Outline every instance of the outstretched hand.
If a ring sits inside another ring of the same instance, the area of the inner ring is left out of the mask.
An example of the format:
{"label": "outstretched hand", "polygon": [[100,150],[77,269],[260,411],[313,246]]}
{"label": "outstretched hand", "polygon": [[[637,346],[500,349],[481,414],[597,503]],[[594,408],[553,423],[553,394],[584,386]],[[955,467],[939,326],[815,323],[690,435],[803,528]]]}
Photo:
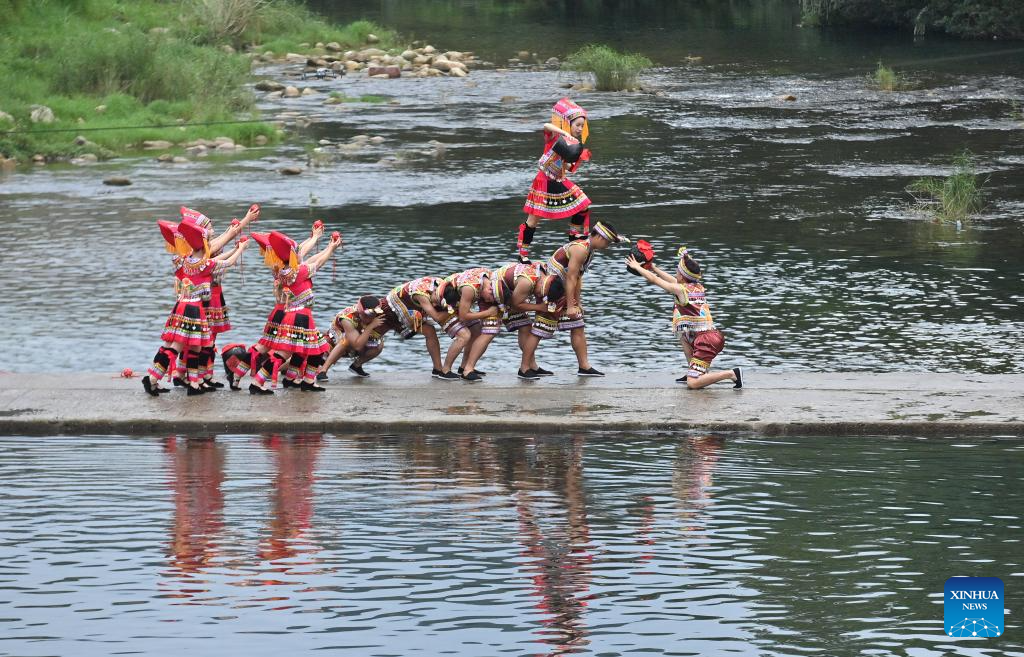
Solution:
{"label": "outstretched hand", "polygon": [[641,269],[641,265],[639,261],[630,253],[625,259],[626,266],[630,269],[637,271]]}
{"label": "outstretched hand", "polygon": [[257,204],[253,204],[249,209],[244,219],[248,222],[255,221],[259,217],[260,211],[260,206]]}

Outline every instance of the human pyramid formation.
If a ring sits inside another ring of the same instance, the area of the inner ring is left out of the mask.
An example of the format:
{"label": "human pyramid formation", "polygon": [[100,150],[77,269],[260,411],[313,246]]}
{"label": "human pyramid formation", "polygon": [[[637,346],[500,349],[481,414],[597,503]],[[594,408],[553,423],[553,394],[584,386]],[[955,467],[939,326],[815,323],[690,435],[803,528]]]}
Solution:
{"label": "human pyramid formation", "polygon": [[[231,328],[221,283],[224,272],[238,262],[252,241],[256,243],[273,274],[275,302],[259,340],[251,346],[235,343],[222,346],[221,355],[230,388],[237,391],[244,376],[250,376],[249,394],[270,396],[279,384],[304,391],[324,391],[317,381],[327,379],[327,371],[342,357],[353,358],[348,370],[358,377],[370,376],[362,367],[383,351],[385,334],[392,330],[405,340],[422,333],[433,365],[432,376],[442,381],[480,382],[486,375],[476,367],[493,339],[503,330],[516,333],[522,356],[517,376],[528,381],[554,374],[538,365],[535,352],[541,340],[567,330],[578,362],[578,376],[605,376],[589,363],[580,283],[595,254],[617,243],[630,243],[609,222],[597,221],[590,226],[590,199],[565,176],[590,158],[586,110],[564,97],[554,105],[550,122],[544,125],[545,148],[524,207],[527,217],[517,230],[518,261],[493,269],[476,267],[444,277],[426,276],[396,286],[385,295],[363,295],[354,304],[337,313],[326,333],[318,329],[312,314],[314,303],[313,278],[343,243],[340,233],[333,232],[326,247],[310,256],[325,231],[322,221],[314,223],[309,237],[300,243],[277,231],[243,233],[261,212],[257,204],[219,236],[215,236],[211,220],[200,212],[181,207],[181,222],[157,221],[174,265],[177,301],[165,325],[160,348],[141,383],[153,397],[170,390],[160,385],[168,377],[192,396],[219,389],[223,384],[213,380],[217,336]],[[676,272],[672,275],[654,265],[651,244],[639,239],[626,259],[627,269],[674,296],[673,330],[689,364],[685,375],[676,380],[695,390],[727,379],[742,387],[741,369],[710,371],[710,363],[724,347],[724,338],[714,325],[703,286],[701,268],[685,247],[679,248]],[[569,240],[542,263],[530,262],[529,249],[540,219],[570,219]],[[437,328],[452,339],[443,361]],[[451,371],[460,354],[463,358],[457,372]]]}

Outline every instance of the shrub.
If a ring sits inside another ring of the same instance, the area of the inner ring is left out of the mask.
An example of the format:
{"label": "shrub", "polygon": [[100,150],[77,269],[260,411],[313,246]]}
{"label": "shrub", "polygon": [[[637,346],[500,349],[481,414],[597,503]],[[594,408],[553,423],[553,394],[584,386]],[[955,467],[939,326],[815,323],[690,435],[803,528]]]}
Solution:
{"label": "shrub", "polygon": [[618,91],[638,88],[638,76],[643,70],[652,66],[652,61],[643,55],[620,53],[607,46],[593,44],[584,47],[567,57],[565,68],[579,72],[590,73],[594,75],[596,89],[603,91]]}
{"label": "shrub", "polygon": [[920,178],[907,187],[920,209],[930,214],[940,221],[966,221],[983,208],[982,194],[978,184],[972,157],[970,151],[965,151],[953,159],[954,172],[943,180],[932,178]]}

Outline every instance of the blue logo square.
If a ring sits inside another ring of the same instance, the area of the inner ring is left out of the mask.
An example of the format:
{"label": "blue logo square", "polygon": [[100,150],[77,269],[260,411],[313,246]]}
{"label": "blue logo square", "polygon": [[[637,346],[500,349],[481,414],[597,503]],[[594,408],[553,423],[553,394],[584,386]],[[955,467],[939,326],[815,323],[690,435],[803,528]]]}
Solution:
{"label": "blue logo square", "polygon": [[1004,584],[1000,578],[992,577],[952,577],[946,580],[944,588],[944,630],[948,637],[997,637],[1002,635],[1004,628]]}

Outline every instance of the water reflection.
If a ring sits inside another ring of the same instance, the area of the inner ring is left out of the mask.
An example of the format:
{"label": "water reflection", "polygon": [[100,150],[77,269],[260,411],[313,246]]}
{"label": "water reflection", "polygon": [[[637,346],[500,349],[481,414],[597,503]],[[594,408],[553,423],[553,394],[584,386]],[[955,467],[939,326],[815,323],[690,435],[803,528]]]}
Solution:
{"label": "water reflection", "polygon": [[[149,440],[114,438],[0,438],[0,472],[10,503],[0,515],[0,627],[11,654],[104,654],[167,654],[201,641],[254,655],[317,649],[358,650],[359,654],[639,654],[672,648],[680,654],[788,655],[841,649],[859,654],[986,655],[987,647],[948,639],[941,629],[941,584],[948,575],[980,574],[1012,578],[1022,570],[1019,466],[1023,447],[1016,441],[769,440],[721,435],[413,436],[364,437],[308,435],[189,437]],[[1009,654],[1021,649],[1012,615],[999,647]],[[1007,584],[1007,608],[1022,605],[1020,590]]]}
{"label": "water reflection", "polygon": [[215,564],[224,528],[224,496],[222,488],[225,477],[224,469],[226,448],[213,437],[181,438],[171,436],[163,441],[170,477],[168,484],[172,492],[174,513],[171,528],[168,577],[174,581],[168,584],[169,594],[175,597],[191,600],[210,592],[205,585],[204,571]]}

